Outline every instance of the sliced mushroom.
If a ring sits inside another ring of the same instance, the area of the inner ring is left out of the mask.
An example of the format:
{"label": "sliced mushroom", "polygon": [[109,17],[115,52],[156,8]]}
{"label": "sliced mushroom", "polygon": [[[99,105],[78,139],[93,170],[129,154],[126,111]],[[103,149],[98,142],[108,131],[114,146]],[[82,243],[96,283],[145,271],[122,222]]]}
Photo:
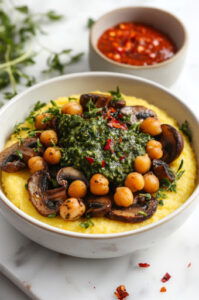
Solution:
{"label": "sliced mushroom", "polygon": [[66,198],[66,191],[65,187],[55,188],[57,189],[48,190],[48,185],[49,175],[46,171],[42,170],[35,173],[29,178],[28,183],[28,189],[30,200],[34,206],[41,215],[46,216],[53,214],[57,214],[58,211],[60,206]]}
{"label": "sliced mushroom", "polygon": [[171,182],[175,180],[175,175],[171,169],[170,169],[168,164],[161,160],[154,159],[152,163],[152,166],[154,174],[160,179],[158,180],[167,179]]}
{"label": "sliced mushroom", "polygon": [[29,159],[34,156],[38,155],[39,154],[38,150],[37,153],[34,149],[37,145],[37,139],[35,138],[25,138],[21,144],[18,143],[18,142],[3,150],[0,154],[0,169],[6,172],[13,173],[11,172],[16,172],[26,167],[26,164]]}
{"label": "sliced mushroom", "polygon": [[80,103],[83,107],[83,108],[85,111],[87,107],[86,106],[89,101],[92,100],[93,103],[99,108],[107,106],[110,101],[112,98],[112,96],[100,94],[95,93],[91,93],[89,94],[82,94],[80,98]]}
{"label": "sliced mushroom", "polygon": [[64,167],[59,170],[56,177],[58,184],[66,187],[66,188],[68,187],[68,183],[75,180],[80,180],[84,181],[88,186],[88,182],[86,178],[82,172],[72,167]]}
{"label": "sliced mushroom", "polygon": [[110,213],[111,207],[111,202],[112,204],[111,197],[109,196],[103,196],[99,197],[95,196],[89,196],[87,200],[87,209],[86,214],[93,217],[101,217],[105,216],[109,211]]}
{"label": "sliced mushroom", "polygon": [[108,104],[109,107],[113,107],[117,109],[119,109],[125,106],[126,105],[126,101],[124,100],[111,100]]}
{"label": "sliced mushroom", "polygon": [[127,208],[115,208],[110,211],[107,215],[108,218],[119,221],[127,223],[136,223],[141,222],[151,217],[155,212],[157,208],[158,202],[155,198],[150,198],[152,199],[148,201],[147,205],[143,206],[136,204],[131,206]]}
{"label": "sliced mushroom", "polygon": [[163,157],[160,159],[168,163],[170,163],[176,159],[181,153],[183,149],[184,145],[184,141],[182,136],[178,130],[177,130],[172,126],[168,124],[161,124],[162,132],[160,136],[160,142],[162,143],[163,149]]}
{"label": "sliced mushroom", "polygon": [[129,116],[129,115],[131,116],[129,122],[131,124],[135,123],[139,121],[141,121],[149,117],[152,117],[157,118],[157,117],[156,113],[152,110],[145,107],[143,106],[138,105],[134,106],[126,106],[122,108],[121,108],[120,112],[125,115]]}

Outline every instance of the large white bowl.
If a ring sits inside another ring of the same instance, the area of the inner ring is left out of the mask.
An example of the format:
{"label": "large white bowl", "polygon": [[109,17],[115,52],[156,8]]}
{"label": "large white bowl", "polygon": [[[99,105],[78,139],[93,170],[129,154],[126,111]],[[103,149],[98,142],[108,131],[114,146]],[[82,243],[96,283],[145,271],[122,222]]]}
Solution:
{"label": "large white bowl", "polygon": [[[34,241],[46,247],[62,253],[80,257],[93,258],[104,258],[121,256],[139,249],[151,246],[156,242],[172,233],[181,225],[182,225],[193,210],[197,202],[196,197],[198,193],[198,186],[189,199],[179,208],[163,219],[157,222],[136,230],[114,234],[94,234],[96,235],[78,233],[67,231],[52,227],[37,220],[26,214],[9,201],[1,189],[0,194],[0,210],[7,220],[10,223],[22,233]],[[150,102],[165,110],[181,123],[186,119],[189,121],[193,134],[193,146],[198,159],[199,159],[198,122],[193,113],[174,95],[166,89],[156,84],[146,80],[127,75],[121,75],[116,73],[96,72],[89,72],[62,76],[36,85],[17,96],[0,110],[0,126],[1,130],[0,143],[0,150],[4,147],[5,142],[11,133],[15,124],[24,120],[34,103],[39,100],[47,102],[58,97],[98,90],[107,91],[112,90],[118,85],[122,92],[128,95],[132,95],[146,99]]]}

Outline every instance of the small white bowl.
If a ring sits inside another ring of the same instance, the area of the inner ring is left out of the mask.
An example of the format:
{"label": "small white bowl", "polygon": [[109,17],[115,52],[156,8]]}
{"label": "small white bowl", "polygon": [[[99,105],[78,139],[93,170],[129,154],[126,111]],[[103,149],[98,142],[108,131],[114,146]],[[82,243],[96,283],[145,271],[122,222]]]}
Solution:
{"label": "small white bowl", "polygon": [[[194,209],[197,202],[196,197],[199,191],[197,186],[192,195],[183,205],[163,219],[159,221],[136,230],[113,234],[87,234],[72,232],[56,228],[39,221],[28,215],[16,207],[6,196],[2,190],[0,190],[0,210],[7,220],[10,223],[22,233],[34,241],[48,248],[62,253],[80,257],[93,258],[104,258],[121,256],[139,249],[148,247],[174,232],[181,225],[182,225]],[[182,123],[185,119],[189,121],[193,134],[193,146],[199,162],[199,143],[198,136],[199,126],[196,118],[186,105],[181,102],[178,98],[166,89],[155,83],[129,75],[104,72],[89,72],[83,73],[67,75],[55,78],[38,84],[13,98],[9,103],[0,110],[1,129],[0,142],[0,149],[3,149],[6,140],[13,130],[14,125],[19,122],[24,120],[30,110],[37,100],[45,101],[47,102],[58,97],[84,93],[90,91],[99,90],[106,91],[113,90],[117,85],[125,95],[133,95],[147,100],[151,103],[165,110],[170,115]]]}
{"label": "small white bowl", "polygon": [[[117,9],[109,12],[98,19],[92,27],[90,32],[89,47],[89,57],[90,69],[93,71],[110,71],[130,74],[150,79],[167,86],[169,86],[175,82],[179,75],[183,67],[186,55],[187,45],[187,33],[184,25],[177,17],[168,12],[161,9],[150,7],[136,7],[126,7]],[[122,22],[132,22],[132,21],[150,25],[164,33],[171,38],[177,49],[177,51],[174,56],[164,62],[153,65],[145,66],[134,66],[117,62],[110,59],[103,54],[97,47],[97,43],[99,38],[105,30]]]}

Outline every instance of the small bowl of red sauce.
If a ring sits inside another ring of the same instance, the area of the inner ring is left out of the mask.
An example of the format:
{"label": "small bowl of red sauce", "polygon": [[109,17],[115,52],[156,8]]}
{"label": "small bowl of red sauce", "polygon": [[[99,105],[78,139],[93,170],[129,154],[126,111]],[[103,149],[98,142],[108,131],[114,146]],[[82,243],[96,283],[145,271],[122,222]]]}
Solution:
{"label": "small bowl of red sauce", "polygon": [[150,79],[168,86],[172,85],[178,77],[183,67],[186,55],[187,43],[187,35],[185,27],[181,21],[175,16],[164,10],[151,7],[126,7],[111,11],[98,19],[92,27],[90,34],[90,46],[89,59],[91,71],[112,71],[126,73]]}

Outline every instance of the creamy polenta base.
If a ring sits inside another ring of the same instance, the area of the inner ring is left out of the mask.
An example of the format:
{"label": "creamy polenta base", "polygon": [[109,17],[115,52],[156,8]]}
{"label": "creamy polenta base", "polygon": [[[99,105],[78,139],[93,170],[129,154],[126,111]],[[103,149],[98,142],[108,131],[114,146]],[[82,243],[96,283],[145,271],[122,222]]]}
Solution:
{"label": "creamy polenta base", "polygon": [[[36,210],[29,199],[28,191],[26,190],[25,185],[31,174],[27,171],[22,171],[15,173],[10,173],[2,172],[2,183],[3,189],[7,197],[20,209],[37,220],[58,228],[76,232],[96,234],[102,234],[115,233],[134,230],[155,222],[165,217],[184,203],[194,190],[196,178],[196,162],[194,153],[190,144],[184,135],[184,148],[179,158],[174,161],[170,166],[175,171],[179,166],[181,160],[184,159],[183,169],[185,172],[184,174],[177,183],[177,193],[173,192],[166,192],[167,197],[164,201],[164,206],[159,205],[154,215],[149,219],[140,223],[133,224],[116,221],[105,218],[91,218],[95,226],[90,226],[86,229],[82,228],[80,225],[81,220],[73,221],[66,221],[59,217],[50,218],[41,216]],[[141,105],[150,108],[156,112],[161,122],[169,124],[177,128],[177,122],[172,118],[167,115],[167,113],[150,104],[144,100],[129,96],[123,95],[127,105]],[[12,135],[6,144],[6,148],[17,141],[16,135]],[[55,101],[59,105],[63,105],[68,101],[68,97],[61,97]],[[25,137],[26,133],[22,132],[21,136]],[[47,106],[40,110],[46,110]],[[78,95],[72,96],[78,98]],[[23,126],[28,124],[23,123]]]}

